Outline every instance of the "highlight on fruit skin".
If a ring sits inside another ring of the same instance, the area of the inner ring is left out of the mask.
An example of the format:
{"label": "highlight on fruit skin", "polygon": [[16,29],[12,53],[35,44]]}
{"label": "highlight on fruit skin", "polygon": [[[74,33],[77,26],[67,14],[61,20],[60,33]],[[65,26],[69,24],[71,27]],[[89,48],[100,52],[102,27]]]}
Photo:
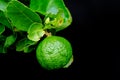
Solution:
{"label": "highlight on fruit skin", "polygon": [[63,68],[68,68],[71,64],[73,62],[72,47],[69,41],[62,37],[56,36],[48,36],[50,37],[46,37],[43,41],[39,43],[37,48],[36,51],[36,57],[38,61],[39,64],[44,68],[48,70],[51,70]]}

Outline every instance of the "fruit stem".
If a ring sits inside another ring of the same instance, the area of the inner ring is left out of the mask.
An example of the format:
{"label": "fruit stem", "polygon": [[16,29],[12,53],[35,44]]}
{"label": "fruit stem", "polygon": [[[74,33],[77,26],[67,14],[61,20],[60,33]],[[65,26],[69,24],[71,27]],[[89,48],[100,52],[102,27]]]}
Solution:
{"label": "fruit stem", "polygon": [[51,32],[49,32],[45,31],[45,34],[47,37],[52,36]]}

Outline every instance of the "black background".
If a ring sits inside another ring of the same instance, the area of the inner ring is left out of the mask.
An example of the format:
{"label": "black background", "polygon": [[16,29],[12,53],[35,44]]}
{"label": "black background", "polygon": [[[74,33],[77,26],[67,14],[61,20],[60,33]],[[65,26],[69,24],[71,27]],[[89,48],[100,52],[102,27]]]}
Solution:
{"label": "black background", "polygon": [[[103,48],[105,49],[108,47],[105,47],[103,43],[108,35],[110,34],[114,39],[114,44],[110,43],[108,44],[112,45],[112,71],[111,69],[109,70],[113,72],[113,80],[117,80],[119,78],[120,68],[120,63],[119,65],[120,59],[120,55],[118,55],[120,52],[118,47],[113,47],[117,44],[120,45],[117,43],[120,39],[115,37],[119,37],[119,29],[115,26],[119,26],[119,16],[119,1],[115,0],[114,1],[100,0],[64,0],[66,5],[69,9],[72,15],[73,19],[73,21],[71,25],[67,28],[57,33],[58,36],[62,36],[69,40],[71,42],[73,49],[74,61],[72,65],[68,68],[67,69],[63,69],[48,71],[41,68],[37,61],[35,57],[35,52],[33,52],[29,54],[20,53],[16,52],[8,52],[8,54],[0,54],[0,74],[1,72],[0,78],[4,75],[7,76],[2,78],[13,78],[17,79],[21,78],[23,79],[28,78],[36,80],[36,79],[45,80],[45,79],[50,80],[68,80],[73,78],[75,80],[81,80],[79,79],[85,80],[87,77],[88,79],[93,78],[98,79],[102,77],[105,72],[103,69],[105,65],[101,62],[103,62]],[[107,36],[105,33],[103,36],[106,36],[102,39],[102,34],[105,32],[103,31],[107,32]],[[109,27],[106,31],[105,27]],[[112,27],[111,29],[110,27],[111,25]]]}

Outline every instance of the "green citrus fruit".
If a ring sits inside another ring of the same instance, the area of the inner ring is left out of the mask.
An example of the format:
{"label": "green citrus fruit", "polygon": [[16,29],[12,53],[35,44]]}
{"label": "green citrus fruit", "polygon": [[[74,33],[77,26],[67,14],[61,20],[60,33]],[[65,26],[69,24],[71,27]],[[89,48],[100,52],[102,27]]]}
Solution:
{"label": "green citrus fruit", "polygon": [[41,42],[39,44],[36,51],[36,56],[38,61],[43,68],[50,70],[62,68],[67,68],[72,62],[73,61],[72,50],[71,43],[70,45],[69,41],[62,37],[54,36],[50,36],[46,38]]}

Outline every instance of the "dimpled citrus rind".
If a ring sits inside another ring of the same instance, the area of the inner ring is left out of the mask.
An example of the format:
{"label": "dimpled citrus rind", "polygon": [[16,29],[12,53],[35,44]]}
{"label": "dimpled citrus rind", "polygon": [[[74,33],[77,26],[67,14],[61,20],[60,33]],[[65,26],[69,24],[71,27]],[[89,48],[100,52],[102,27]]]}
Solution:
{"label": "dimpled citrus rind", "polygon": [[69,42],[69,41],[62,37],[55,36],[51,36],[46,38],[41,42],[40,43],[37,48],[36,52],[36,56],[38,61],[42,67],[49,70],[63,68],[69,61],[72,56],[72,48],[70,43]]}

